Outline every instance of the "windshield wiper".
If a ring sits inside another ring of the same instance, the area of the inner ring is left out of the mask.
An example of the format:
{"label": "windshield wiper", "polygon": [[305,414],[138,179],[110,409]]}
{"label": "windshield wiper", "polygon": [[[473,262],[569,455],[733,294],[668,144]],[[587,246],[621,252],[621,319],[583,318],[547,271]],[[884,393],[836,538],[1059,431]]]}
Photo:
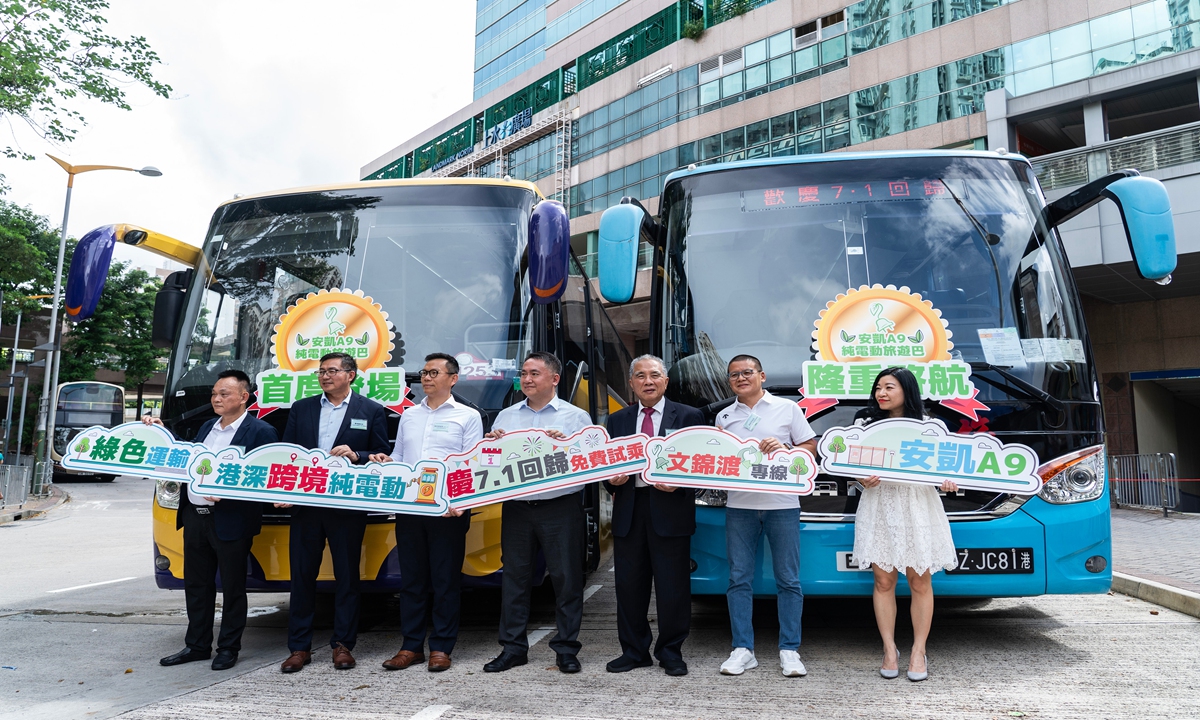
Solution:
{"label": "windshield wiper", "polygon": [[[945,187],[959,208],[969,220],[983,241],[993,268],[997,291],[997,300],[1003,297],[1003,292],[999,267],[992,247],[1001,241],[1000,237],[994,233],[989,232],[970,210],[966,206],[944,179],[939,178],[939,182]],[[998,307],[1000,315],[998,326],[1003,327],[1003,305]]]}
{"label": "windshield wiper", "polygon": [[1059,412],[1066,412],[1066,406],[1062,401],[1038,387],[1024,380],[1002,367],[996,366],[986,362],[970,362],[972,371],[982,370],[993,371],[1010,383],[1014,387],[1010,388],[984,376],[977,376],[983,381],[1002,390],[1019,389],[1027,399],[1042,401]]}

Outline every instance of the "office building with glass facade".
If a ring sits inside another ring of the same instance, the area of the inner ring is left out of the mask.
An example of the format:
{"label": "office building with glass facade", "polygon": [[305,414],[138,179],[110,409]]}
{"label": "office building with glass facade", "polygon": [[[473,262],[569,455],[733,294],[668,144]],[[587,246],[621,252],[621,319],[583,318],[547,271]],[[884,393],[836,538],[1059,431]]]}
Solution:
{"label": "office building with glass facade", "polygon": [[[1183,437],[1186,413],[1170,403],[1200,403],[1200,223],[1189,222],[1200,209],[1200,0],[766,0],[479,0],[473,103],[361,168],[362,179],[427,176],[507,176],[529,180],[570,208],[575,248],[588,270],[601,212],[631,195],[655,213],[666,174],[688,165],[810,153],[941,148],[1007,149],[1028,155],[1052,200],[1116,168],[1134,167],[1167,183],[1175,210],[1180,261],[1173,285],[1149,288],[1137,281],[1114,208],[1095,208],[1069,223],[1062,232],[1093,332],[1094,350],[1102,372],[1113,452],[1179,451],[1182,471],[1200,473],[1200,447],[1168,438]],[[1179,416],[1178,424],[1142,433],[1132,417],[1153,405],[1157,416]],[[1149,353],[1125,350],[1134,334],[1153,348]],[[637,341],[636,313],[624,307],[631,339]]]}

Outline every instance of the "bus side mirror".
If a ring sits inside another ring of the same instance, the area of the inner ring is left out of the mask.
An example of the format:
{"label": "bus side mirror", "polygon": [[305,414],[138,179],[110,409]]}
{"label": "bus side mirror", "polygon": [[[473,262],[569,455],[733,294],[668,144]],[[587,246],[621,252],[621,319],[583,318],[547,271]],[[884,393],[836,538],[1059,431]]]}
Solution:
{"label": "bus side mirror", "polygon": [[1135,265],[1141,277],[1164,285],[1169,283],[1177,262],[1175,235],[1170,200],[1165,186],[1159,180],[1143,176],[1124,178],[1111,183],[1104,189],[1103,194],[1117,205],[1126,231]]}
{"label": "bus side mirror", "polygon": [[530,220],[528,249],[529,265],[529,279],[532,301],[538,304],[549,304],[560,298],[566,290],[570,252],[570,229],[568,213],[562,203],[550,200],[543,200],[534,207]]}
{"label": "bus side mirror", "polygon": [[627,303],[633,296],[635,289],[641,228],[646,212],[635,204],[619,204],[605,210],[600,220],[598,254],[599,289],[603,297],[611,303]]}
{"label": "bus side mirror", "polygon": [[92,316],[104,289],[116,239],[115,226],[109,225],[94,229],[83,236],[77,244],[71,259],[64,296],[64,310],[68,320],[78,323]]}
{"label": "bus side mirror", "polygon": [[170,273],[158,291],[155,298],[151,336],[153,348],[171,348],[177,335],[187,297],[187,290],[191,283],[193,271],[192,269]]}

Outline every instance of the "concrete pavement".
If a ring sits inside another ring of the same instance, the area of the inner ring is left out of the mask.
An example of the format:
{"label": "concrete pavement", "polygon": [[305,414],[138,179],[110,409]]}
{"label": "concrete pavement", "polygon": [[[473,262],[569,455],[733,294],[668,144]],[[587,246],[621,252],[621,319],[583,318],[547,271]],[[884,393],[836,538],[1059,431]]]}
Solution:
{"label": "concrete pavement", "polygon": [[1113,590],[1144,600],[1200,618],[1200,539],[1200,515],[1174,513],[1164,517],[1160,510],[1140,510],[1121,508],[1112,511],[1113,559],[1114,573]]}

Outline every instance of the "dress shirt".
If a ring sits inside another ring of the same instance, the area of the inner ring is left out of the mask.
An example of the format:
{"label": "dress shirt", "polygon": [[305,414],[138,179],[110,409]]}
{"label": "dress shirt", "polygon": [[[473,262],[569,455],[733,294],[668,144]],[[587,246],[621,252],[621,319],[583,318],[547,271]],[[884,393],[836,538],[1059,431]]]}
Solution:
{"label": "dress shirt", "polygon": [[353,394],[351,391],[340,404],[334,405],[324,393],[320,398],[320,410],[318,440],[318,447],[328,453],[333,447],[344,418],[348,409],[348,405]]}
{"label": "dress shirt", "polygon": [[478,411],[460,403],[451,397],[436,408],[430,409],[427,397],[418,405],[409,408],[401,415],[394,449],[391,455],[393,460],[412,465],[423,459],[442,459],[451,454],[463,452],[471,448],[481,440],[483,435],[481,417]]}
{"label": "dress shirt", "polygon": [[[657,436],[661,434],[661,426],[666,400],[664,395],[652,408],[651,418],[654,430],[653,436]],[[637,419],[635,425],[635,431],[640,434],[646,407],[639,402]],[[635,475],[635,487],[647,487],[649,484],[644,481],[644,475],[639,473]]]}
{"label": "dress shirt", "polygon": [[[493,427],[507,432],[526,429],[558,430],[567,437],[592,424],[589,414],[556,396],[539,411],[532,410],[528,405],[527,399],[516,405],[503,409],[496,418]],[[521,498],[528,501],[547,500],[577,492],[581,489],[577,486],[549,491]]]}
{"label": "dress shirt", "polygon": [[[718,427],[742,439],[753,439],[758,440],[773,437],[786,444],[797,445],[815,437],[815,433],[808,424],[798,403],[774,396],[765,390],[762,398],[751,408],[737,400],[717,416],[716,423]],[[799,496],[781,493],[762,493],[730,490],[728,494],[727,507],[758,510],[787,509],[799,507]],[[753,417],[758,419],[752,422],[752,428],[746,428],[745,424]]]}
{"label": "dress shirt", "polygon": [[[240,416],[226,427],[222,427],[222,418],[218,419],[205,438],[202,444],[215,453],[230,446],[233,439],[248,413],[244,411]],[[189,501],[196,506],[212,506],[214,503],[193,492],[189,482],[187,491]]]}

